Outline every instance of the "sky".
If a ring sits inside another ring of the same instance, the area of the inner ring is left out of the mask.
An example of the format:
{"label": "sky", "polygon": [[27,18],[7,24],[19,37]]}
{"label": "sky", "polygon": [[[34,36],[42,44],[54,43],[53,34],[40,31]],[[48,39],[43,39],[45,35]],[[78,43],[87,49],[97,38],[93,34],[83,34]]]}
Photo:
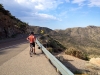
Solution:
{"label": "sky", "polygon": [[96,26],[100,26],[100,0],[0,0],[0,4],[2,4],[6,10],[9,10],[12,15],[24,22],[28,23],[30,25],[43,27],[47,27],[54,30],[55,29],[64,29],[76,27],[86,27],[90,25]]}

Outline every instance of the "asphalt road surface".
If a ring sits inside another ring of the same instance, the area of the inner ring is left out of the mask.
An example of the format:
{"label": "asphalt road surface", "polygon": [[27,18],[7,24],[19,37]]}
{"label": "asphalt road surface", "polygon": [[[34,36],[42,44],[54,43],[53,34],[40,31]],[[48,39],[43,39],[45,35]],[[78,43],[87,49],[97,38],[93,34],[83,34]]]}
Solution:
{"label": "asphalt road surface", "polygon": [[0,66],[5,62],[7,61],[21,52],[26,49],[29,45],[29,42],[25,39],[27,38],[23,38],[15,40],[11,41],[5,42],[0,43]]}

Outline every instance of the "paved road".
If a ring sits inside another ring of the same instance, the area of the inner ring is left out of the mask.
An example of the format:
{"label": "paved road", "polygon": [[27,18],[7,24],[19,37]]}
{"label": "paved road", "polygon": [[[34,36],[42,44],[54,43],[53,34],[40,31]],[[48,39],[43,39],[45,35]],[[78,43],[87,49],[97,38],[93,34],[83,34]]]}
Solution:
{"label": "paved road", "polygon": [[28,41],[27,42],[26,38],[23,39],[10,41],[11,42],[4,42],[0,43],[0,75],[58,75],[60,74],[56,72],[56,70],[45,56],[42,52],[42,51],[38,49],[37,44],[36,47],[36,53],[38,54],[34,55],[32,56],[34,57],[30,57],[29,52],[29,47],[30,49]]}
{"label": "paved road", "polygon": [[28,40],[27,42],[26,38],[22,38],[24,39],[15,40],[7,42],[4,42],[0,43],[0,65],[1,65],[5,62],[7,61],[21,52],[26,49],[29,45]]}
{"label": "paved road", "polygon": [[[36,48],[36,52],[37,54],[32,57],[29,56],[29,48],[31,47],[28,47],[17,55],[13,57],[4,63],[0,66],[0,75],[59,75],[59,73],[57,73],[55,68],[53,67],[49,61],[45,56],[40,49],[38,49],[37,45]],[[17,50],[19,49],[17,48],[16,48]]]}
{"label": "paved road", "polygon": [[25,42],[27,42],[26,39],[27,35],[26,35],[22,37],[21,36],[19,37],[13,38],[9,38],[4,40],[0,40],[0,49],[5,47],[17,44]]}
{"label": "paved road", "polygon": [[[2,65],[2,64],[10,59],[18,54],[29,46],[29,43],[26,39],[28,35],[23,35],[23,38],[22,35],[20,36],[20,35],[15,38],[11,38],[3,40],[0,40],[0,65]],[[37,39],[39,35],[36,35]]]}

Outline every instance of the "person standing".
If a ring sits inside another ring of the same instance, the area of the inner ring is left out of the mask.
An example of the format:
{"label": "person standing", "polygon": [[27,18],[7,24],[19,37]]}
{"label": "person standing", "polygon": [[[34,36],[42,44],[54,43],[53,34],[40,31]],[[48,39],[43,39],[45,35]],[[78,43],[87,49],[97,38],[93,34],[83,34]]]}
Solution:
{"label": "person standing", "polygon": [[31,32],[29,36],[27,37],[27,41],[28,39],[30,43],[30,47],[32,47],[32,51],[35,55],[36,54],[35,51],[35,45],[36,37],[34,36],[34,32]]}

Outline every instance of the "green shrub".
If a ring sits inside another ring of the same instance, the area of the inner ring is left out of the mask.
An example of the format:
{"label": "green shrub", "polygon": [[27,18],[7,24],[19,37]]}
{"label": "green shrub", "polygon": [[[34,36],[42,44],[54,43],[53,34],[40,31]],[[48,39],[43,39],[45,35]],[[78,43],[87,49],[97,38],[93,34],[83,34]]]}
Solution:
{"label": "green shrub", "polygon": [[47,49],[51,54],[53,51],[53,49],[51,48],[47,48]]}
{"label": "green shrub", "polygon": [[41,36],[40,39],[43,40],[45,39],[45,36]]}
{"label": "green shrub", "polygon": [[81,75],[82,73],[81,72],[76,70],[74,73],[74,74],[78,74]]}
{"label": "green shrub", "polygon": [[88,60],[88,58],[86,54],[81,51],[76,49],[77,48],[69,47],[71,48],[67,48],[69,49],[65,51],[65,54],[71,55],[77,57],[81,59]]}

